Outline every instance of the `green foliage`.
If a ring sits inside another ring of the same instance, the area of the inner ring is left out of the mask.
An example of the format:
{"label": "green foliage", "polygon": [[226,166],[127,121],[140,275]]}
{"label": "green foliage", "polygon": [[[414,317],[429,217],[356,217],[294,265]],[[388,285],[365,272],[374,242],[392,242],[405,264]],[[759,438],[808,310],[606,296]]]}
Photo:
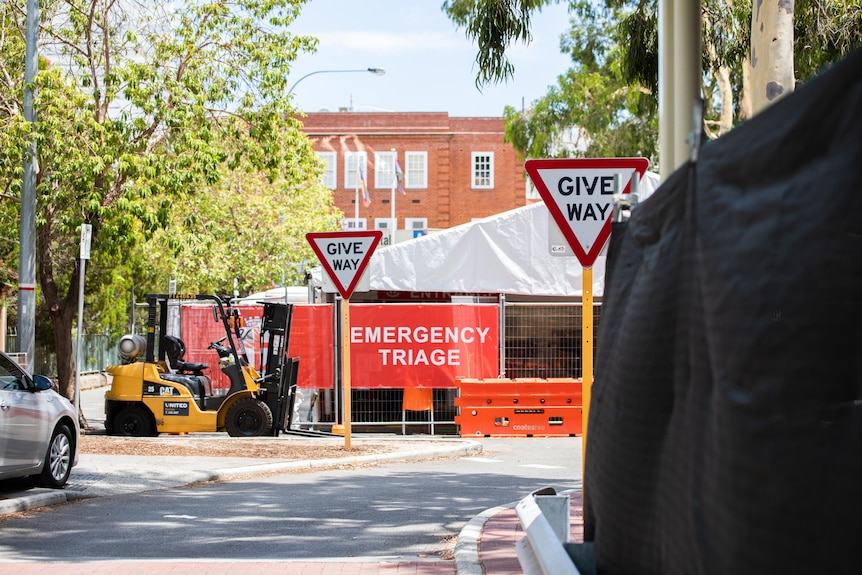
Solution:
{"label": "green foliage", "polygon": [[[658,46],[657,0],[568,0],[571,26],[561,45],[572,57],[572,68],[560,75],[557,83],[525,113],[506,108],[507,140],[525,157],[642,155],[657,160]],[[737,121],[746,118],[737,105],[744,92],[743,72],[750,46],[751,3],[722,0],[702,0],[705,120],[709,125],[717,124],[729,105]],[[530,41],[530,14],[552,0],[446,0],[442,10],[477,43],[477,84],[482,85],[511,77],[516,72],[504,54],[514,41]],[[826,0],[797,0],[795,7],[795,63],[797,78],[803,81],[862,44],[862,2],[855,0],[833,2]],[[720,89],[729,83],[733,102],[722,101]]]}
{"label": "green foliage", "polygon": [[[331,211],[314,184],[321,168],[294,119],[286,84],[291,64],[300,53],[315,50],[316,39],[291,35],[288,29],[305,0],[196,0],[129,3],[106,0],[56,0],[42,4],[41,52],[50,55],[36,78],[38,122],[33,132],[21,119],[25,0],[9,0],[0,7],[0,83],[0,183],[9,197],[20,197],[21,153],[31,138],[37,143],[39,167],[37,186],[37,243],[40,304],[51,321],[58,355],[70,353],[71,323],[77,303],[77,253],[80,225],[87,222],[93,226],[92,259],[87,269],[87,326],[115,330],[122,321],[131,286],[149,282],[160,283],[175,272],[174,261],[151,240],[176,224],[176,214],[192,215],[194,209],[213,212],[208,194],[224,187],[221,179],[239,174],[278,189],[284,198],[280,205],[299,211],[291,216],[312,223]],[[232,275],[263,283],[255,270],[255,256],[243,257],[242,246],[234,245],[231,255],[239,262]],[[192,246],[216,244],[206,233],[222,234],[215,221],[199,227],[188,226]],[[185,260],[185,274],[210,273],[218,257]],[[18,211],[16,203],[0,200],[0,223]],[[271,220],[262,219],[245,227],[266,236]],[[13,255],[0,241],[0,262],[10,268]],[[68,371],[59,361],[61,383]],[[134,259],[144,256],[146,266]]]}
{"label": "green foliage", "polygon": [[524,114],[510,108],[505,110],[507,139],[524,157],[620,157],[643,156],[655,161],[657,132],[655,95],[648,90],[625,81],[620,60],[622,41],[621,30],[618,24],[624,17],[620,11],[600,8],[589,2],[572,2],[570,6],[573,24],[561,43],[563,50],[570,54],[573,65],[544,96],[535,102]]}
{"label": "green foliage", "polygon": [[814,76],[826,66],[852,51],[862,46],[862,0],[846,0],[839,2],[831,0],[796,0],[794,11],[794,63],[796,76],[799,81],[803,82]]}
{"label": "green foliage", "polygon": [[532,38],[530,31],[530,13],[551,2],[551,0],[446,0],[442,8],[457,25],[465,27],[468,37],[476,41],[481,47],[475,60],[478,68],[476,82],[477,87],[506,80],[514,75],[514,67],[505,55],[507,49],[515,42],[529,43]]}

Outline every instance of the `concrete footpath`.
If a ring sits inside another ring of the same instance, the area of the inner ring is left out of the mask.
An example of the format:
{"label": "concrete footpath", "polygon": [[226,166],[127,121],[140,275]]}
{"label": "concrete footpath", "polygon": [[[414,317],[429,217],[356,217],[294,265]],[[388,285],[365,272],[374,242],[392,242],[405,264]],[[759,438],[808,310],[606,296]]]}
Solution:
{"label": "concrete footpath", "polygon": [[[53,563],[21,561],[7,562],[0,560],[0,571],[5,575],[61,573],[65,575],[97,575],[121,572],[133,575],[176,573],[208,575],[252,573],[256,575],[281,574],[314,575],[337,574],[344,575],[399,574],[434,575],[505,575],[522,573],[514,545],[524,535],[514,511],[515,501],[485,511],[469,521],[460,532],[454,551],[454,560],[431,557],[363,557],[275,562],[190,560],[164,561],[93,561]],[[418,460],[439,457],[455,457],[482,452],[482,446],[478,441],[445,439],[403,440],[404,449],[396,452],[345,458],[308,461],[286,461],[228,457],[148,457],[125,455],[82,455],[65,490],[31,488],[24,482],[11,481],[0,494],[0,516],[63,503],[84,498],[100,497],[182,486],[202,481],[227,480],[281,471],[322,468],[345,464],[379,463],[396,460]],[[580,492],[572,494],[572,541],[578,541],[582,535]],[[100,421],[96,415],[87,419],[97,427]],[[84,399],[81,406],[88,412]]]}

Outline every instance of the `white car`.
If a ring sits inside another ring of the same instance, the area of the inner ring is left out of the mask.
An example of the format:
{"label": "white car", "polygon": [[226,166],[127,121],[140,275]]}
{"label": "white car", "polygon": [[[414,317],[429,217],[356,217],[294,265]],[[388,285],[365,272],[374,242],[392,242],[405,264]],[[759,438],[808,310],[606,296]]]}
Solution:
{"label": "white car", "polygon": [[38,485],[53,488],[62,488],[66,483],[72,468],[77,462],[77,451],[79,435],[78,419],[73,406],[67,399],[54,391],[51,380],[41,375],[31,376],[7,355],[0,350],[0,480],[21,477],[29,477]]}

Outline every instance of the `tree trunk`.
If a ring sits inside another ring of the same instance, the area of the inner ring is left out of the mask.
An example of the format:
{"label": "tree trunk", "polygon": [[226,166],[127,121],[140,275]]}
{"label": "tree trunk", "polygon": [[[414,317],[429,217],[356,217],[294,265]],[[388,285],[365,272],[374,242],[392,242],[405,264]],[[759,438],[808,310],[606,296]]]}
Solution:
{"label": "tree trunk", "polygon": [[46,222],[38,229],[38,278],[51,320],[57,365],[58,385],[59,393],[71,400],[74,396],[73,376],[74,372],[73,365],[72,325],[77,306],[80,269],[79,261],[75,260],[73,271],[70,277],[66,295],[61,296],[54,277],[54,250],[50,239],[52,234],[52,209],[46,210]]}
{"label": "tree trunk", "polygon": [[752,113],[757,113],[779,98],[793,91],[795,86],[793,55],[793,20],[794,0],[754,0],[752,16],[751,49]]}

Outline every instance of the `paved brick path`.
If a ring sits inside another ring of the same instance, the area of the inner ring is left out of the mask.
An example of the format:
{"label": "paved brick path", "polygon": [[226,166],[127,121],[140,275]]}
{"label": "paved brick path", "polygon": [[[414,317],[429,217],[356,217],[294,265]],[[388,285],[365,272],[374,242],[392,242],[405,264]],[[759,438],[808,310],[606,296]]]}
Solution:
{"label": "paved brick path", "polygon": [[[510,508],[495,515],[486,522],[479,543],[479,557],[487,575],[523,575],[523,571],[519,562],[515,548],[516,543],[525,536],[514,508]],[[574,543],[583,542],[583,520],[581,492],[577,492],[570,495],[571,528],[570,533],[570,540]]]}
{"label": "paved brick path", "polygon": [[455,575],[455,562],[441,560],[420,562],[368,561],[333,562],[313,561],[246,562],[238,561],[122,561],[45,562],[0,562],[0,572],[4,575],[173,575]]}

